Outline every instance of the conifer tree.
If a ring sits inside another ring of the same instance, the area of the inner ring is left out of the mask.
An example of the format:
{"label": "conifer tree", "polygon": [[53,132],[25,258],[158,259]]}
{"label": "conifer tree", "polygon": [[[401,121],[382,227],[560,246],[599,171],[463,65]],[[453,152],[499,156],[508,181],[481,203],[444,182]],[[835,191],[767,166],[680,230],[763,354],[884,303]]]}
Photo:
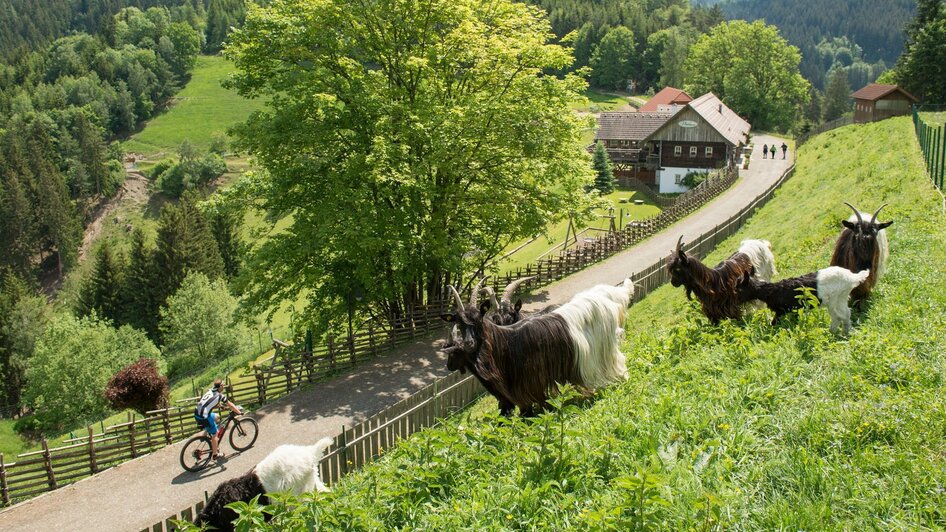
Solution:
{"label": "conifer tree", "polygon": [[81,287],[77,311],[80,316],[88,316],[94,312],[100,317],[109,319],[117,324],[122,324],[125,317],[124,286],[125,265],[124,258],[113,250],[106,241],[96,251],[93,268],[90,276],[86,279]]}
{"label": "conifer tree", "polygon": [[125,278],[124,297],[126,303],[124,316],[121,321],[146,332],[153,341],[158,341],[158,317],[160,304],[156,296],[157,282],[156,269],[154,263],[155,250],[149,244],[144,232],[139,228],[133,232],[130,256]]}
{"label": "conifer tree", "polygon": [[228,211],[220,211],[211,215],[211,229],[222,259],[226,277],[232,280],[239,272],[243,249],[243,243],[239,231],[238,218],[236,214]]}
{"label": "conifer tree", "polygon": [[615,185],[615,181],[612,166],[610,160],[602,142],[600,140],[596,146],[593,158],[593,165],[596,174],[594,186],[602,196],[613,192]]}
{"label": "conifer tree", "polygon": [[851,91],[846,70],[842,68],[836,68],[830,75],[828,84],[825,95],[823,117],[825,121],[830,121],[839,118],[851,110],[850,97]]}

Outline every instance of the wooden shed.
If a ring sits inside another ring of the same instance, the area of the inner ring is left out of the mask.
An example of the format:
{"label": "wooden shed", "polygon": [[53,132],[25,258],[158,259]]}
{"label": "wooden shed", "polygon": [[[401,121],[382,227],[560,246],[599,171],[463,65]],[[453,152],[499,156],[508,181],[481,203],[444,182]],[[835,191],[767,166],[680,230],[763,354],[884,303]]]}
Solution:
{"label": "wooden shed", "polygon": [[912,105],[918,102],[917,98],[895,85],[879,84],[870,84],[851,94],[855,102],[854,107],[854,123],[864,123],[876,121],[895,116],[910,114]]}

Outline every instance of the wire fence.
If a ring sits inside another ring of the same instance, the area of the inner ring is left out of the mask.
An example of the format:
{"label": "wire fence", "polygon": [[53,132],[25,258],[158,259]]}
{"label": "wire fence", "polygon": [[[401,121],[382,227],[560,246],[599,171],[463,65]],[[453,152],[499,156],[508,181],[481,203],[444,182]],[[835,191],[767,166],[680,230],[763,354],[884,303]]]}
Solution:
{"label": "wire fence", "polygon": [[822,124],[810,130],[796,138],[796,149],[815,136],[830,130],[853,124],[853,116],[845,116]]}
{"label": "wire fence", "polygon": [[913,105],[912,114],[915,130],[928,172],[935,187],[942,191],[946,177],[946,128],[944,124],[946,120],[946,105]]}

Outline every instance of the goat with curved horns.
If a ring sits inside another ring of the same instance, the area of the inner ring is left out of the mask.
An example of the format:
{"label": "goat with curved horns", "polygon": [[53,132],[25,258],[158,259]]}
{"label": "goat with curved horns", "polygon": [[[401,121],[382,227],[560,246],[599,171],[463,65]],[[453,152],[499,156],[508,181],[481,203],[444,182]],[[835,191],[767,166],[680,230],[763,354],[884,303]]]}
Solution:
{"label": "goat with curved horns", "polygon": [[[522,300],[518,298],[515,304],[512,303],[511,298],[521,285],[535,278],[537,276],[529,276],[510,282],[504,289],[500,299],[497,301],[495,293],[491,287],[485,288],[495,312],[489,314],[489,318],[495,323],[501,325],[511,325],[524,319],[521,312],[522,306]],[[552,308],[547,308],[541,312],[546,312]]]}
{"label": "goat with curved horns", "polygon": [[510,326],[498,325],[486,317],[492,304],[487,300],[478,307],[465,307],[456,289],[451,286],[455,304],[454,313],[441,316],[444,320],[455,324],[442,350],[448,355],[447,365],[449,370],[470,371],[498,401],[501,414],[509,416],[517,406],[523,415],[529,416],[545,407],[550,393],[558,383],[574,385],[588,393],[595,389],[626,378],[625,356],[619,350],[625,312],[633,296],[634,284],[627,278],[621,286],[600,285],[578,294],[568,303],[547,313],[536,315]]}
{"label": "goat with curved horns", "polygon": [[704,314],[714,324],[725,318],[737,319],[741,314],[741,299],[737,289],[747,276],[753,277],[768,281],[776,272],[771,246],[767,240],[744,240],[737,251],[728,258],[711,269],[683,250],[683,236],[681,236],[673,253],[667,261],[671,285],[675,287],[684,286],[688,300],[694,293],[700,302]]}
{"label": "goat with curved horns", "polygon": [[891,225],[893,221],[880,223],[876,220],[881,210],[889,204],[884,204],[875,211],[869,222],[865,221],[866,215],[849,203],[844,203],[855,213],[842,223],[844,229],[839,236],[830,262],[830,266],[839,266],[856,273],[866,270],[871,272],[867,279],[851,292],[851,297],[856,304],[866,299],[885,271],[889,252],[889,245],[885,229]]}

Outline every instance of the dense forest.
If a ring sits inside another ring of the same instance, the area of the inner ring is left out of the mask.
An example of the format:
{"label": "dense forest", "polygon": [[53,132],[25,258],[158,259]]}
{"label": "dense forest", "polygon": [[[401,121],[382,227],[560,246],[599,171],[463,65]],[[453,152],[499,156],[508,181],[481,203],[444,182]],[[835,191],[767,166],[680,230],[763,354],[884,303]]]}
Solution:
{"label": "dense forest", "polygon": [[814,0],[797,0],[790,2],[779,0],[738,0],[720,4],[728,19],[762,20],[779,28],[782,36],[800,49],[803,58],[800,67],[802,75],[820,90],[826,87],[831,69],[844,68],[849,75],[849,84],[856,89],[873,80],[886,68],[892,67],[903,49],[904,40],[903,29],[913,16],[917,2],[909,0],[840,0],[829,2]]}

